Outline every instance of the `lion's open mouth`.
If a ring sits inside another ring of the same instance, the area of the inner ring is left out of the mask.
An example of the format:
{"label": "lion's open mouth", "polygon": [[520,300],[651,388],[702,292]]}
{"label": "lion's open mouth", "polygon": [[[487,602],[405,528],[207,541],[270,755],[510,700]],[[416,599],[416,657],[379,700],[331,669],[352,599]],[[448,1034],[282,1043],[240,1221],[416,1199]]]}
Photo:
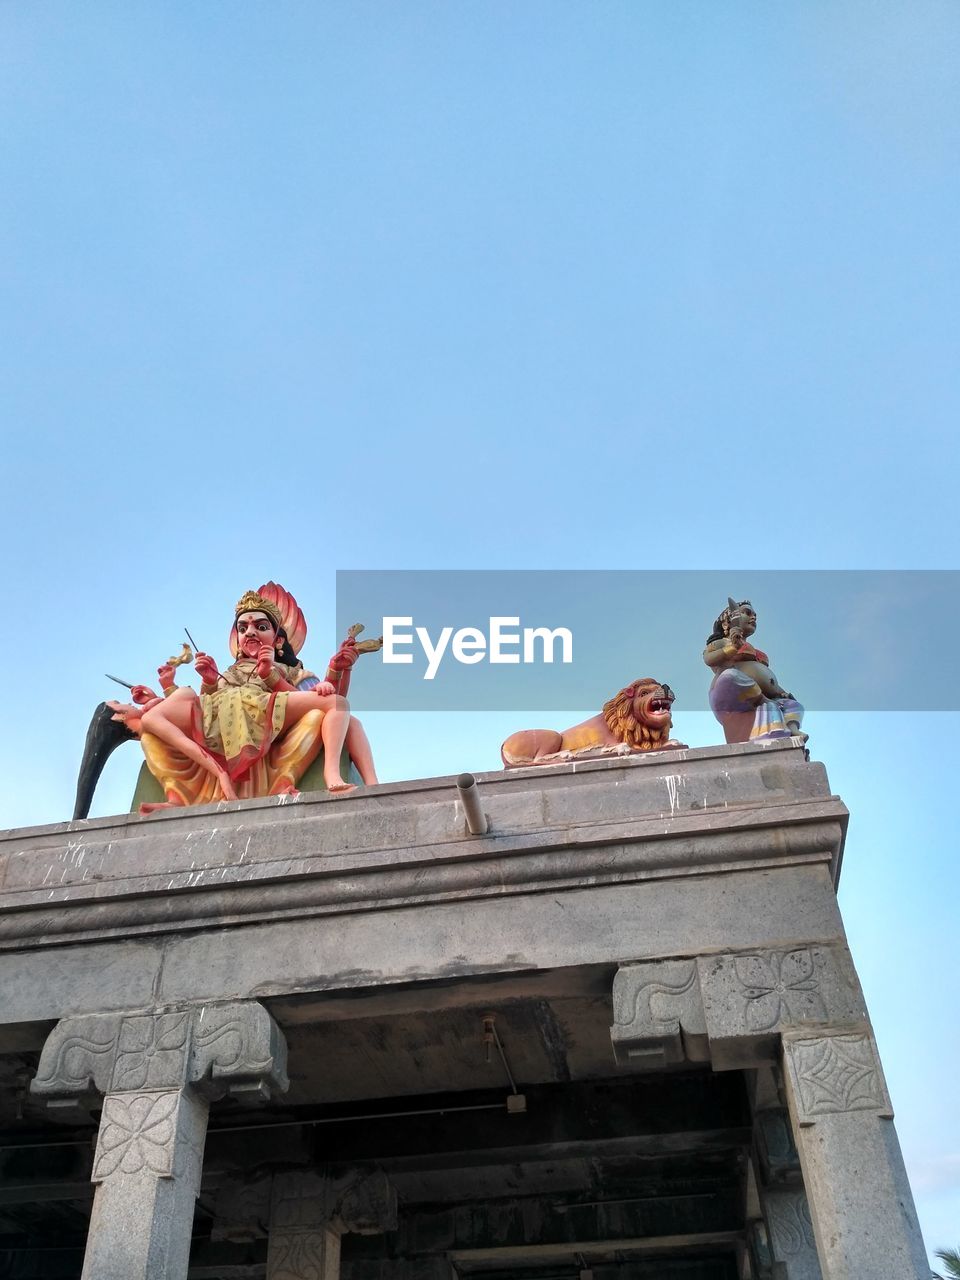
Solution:
{"label": "lion's open mouth", "polygon": [[671,700],[663,698],[656,698],[650,704],[650,709],[655,712],[664,712],[669,713],[671,706]]}

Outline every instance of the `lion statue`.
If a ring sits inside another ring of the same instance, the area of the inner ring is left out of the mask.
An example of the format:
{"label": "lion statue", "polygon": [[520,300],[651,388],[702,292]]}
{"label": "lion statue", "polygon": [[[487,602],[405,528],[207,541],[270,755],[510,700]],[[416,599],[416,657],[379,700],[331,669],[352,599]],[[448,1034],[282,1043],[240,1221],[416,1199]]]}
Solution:
{"label": "lion statue", "polygon": [[513,734],[502,744],[501,753],[505,768],[557,763],[594,756],[680,749],[686,745],[671,738],[671,711],[674,695],[669,686],[650,678],[636,680],[621,690],[605,704],[601,713],[562,732],[540,729],[523,730]]}

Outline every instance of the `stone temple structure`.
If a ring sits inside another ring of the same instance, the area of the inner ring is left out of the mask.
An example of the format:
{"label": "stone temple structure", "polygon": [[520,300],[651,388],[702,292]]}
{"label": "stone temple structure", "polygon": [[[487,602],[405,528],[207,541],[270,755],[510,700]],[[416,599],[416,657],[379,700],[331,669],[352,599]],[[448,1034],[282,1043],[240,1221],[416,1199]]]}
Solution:
{"label": "stone temple structure", "polygon": [[847,814],[798,738],[492,773],[477,780],[488,831],[470,835],[453,778],[377,786],[341,799],[262,800],[5,832],[0,850],[0,1277],[19,1280],[452,1280],[905,1280],[929,1274],[877,1051],[835,900]]}

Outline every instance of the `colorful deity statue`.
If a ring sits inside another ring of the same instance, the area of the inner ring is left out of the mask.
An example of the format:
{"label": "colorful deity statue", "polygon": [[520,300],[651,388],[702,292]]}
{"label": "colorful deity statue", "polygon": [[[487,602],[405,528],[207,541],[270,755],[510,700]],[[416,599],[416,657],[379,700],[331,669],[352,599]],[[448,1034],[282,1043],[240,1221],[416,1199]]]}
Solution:
{"label": "colorful deity statue", "polygon": [[332,659],[323,681],[305,668],[298,656],[307,632],[305,619],[293,596],[272,581],[238,600],[229,643],[234,662],[221,673],[211,656],[197,651],[193,664],[202,681],[199,694],[189,687],[176,685],[174,658],[158,669],[161,695],[144,685],[131,686],[132,704],[106,703],[113,718],[139,737],[148,769],[161,786],[165,800],[140,804],[142,815],[163,808],[271,795],[294,795],[305,772],[323,749],[323,783],[329,794],[342,795],[356,788],[341,775],[341,756],[344,750],[365,784],[376,784],[377,777],[367,736],[345,700],[351,669],[361,653],[377,649],[381,641],[356,642],[359,626],[353,628]]}
{"label": "colorful deity statue", "polygon": [[704,661],[715,673],[708,693],[711,710],[723,727],[726,742],[761,741],[800,735],[803,707],[779,683],[770,668],[768,656],[749,642],[749,637],[755,633],[757,616],[749,600],[737,602],[728,597],[728,606],[717,618],[703,654]]}

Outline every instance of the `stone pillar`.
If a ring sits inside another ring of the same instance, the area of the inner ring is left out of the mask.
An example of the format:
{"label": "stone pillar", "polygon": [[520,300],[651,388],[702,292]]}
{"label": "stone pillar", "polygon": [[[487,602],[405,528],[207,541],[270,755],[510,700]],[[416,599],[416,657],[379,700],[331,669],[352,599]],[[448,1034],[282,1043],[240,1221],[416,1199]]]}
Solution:
{"label": "stone pillar", "polygon": [[752,1092],[754,1115],[754,1143],[757,1171],[756,1190],[763,1222],[754,1245],[756,1253],[762,1255],[765,1246],[769,1280],[823,1280],[821,1272],[807,1198],[803,1188],[801,1164],[793,1138],[789,1114],[780,1103],[779,1073],[773,1068],[760,1068],[755,1074]]}
{"label": "stone pillar", "polygon": [[872,1034],[863,1025],[783,1032],[784,1082],[812,1218],[824,1280],[860,1280],[867,1276],[887,1276],[925,1280],[930,1271],[892,1119],[893,1115]]}
{"label": "stone pillar", "polygon": [[373,1234],[395,1229],[397,1220],[396,1194],[383,1173],[352,1171],[336,1177],[314,1172],[277,1173],[273,1178],[266,1280],[340,1280],[340,1237],[346,1232]]}
{"label": "stone pillar", "polygon": [[81,1280],[152,1280],[156,1277],[187,1277],[194,1204],[199,1190],[209,1103],[190,1088],[180,1090],[112,1093],[105,1098],[92,1175],[98,1186],[94,1201]]}
{"label": "stone pillar", "polygon": [[761,1190],[761,1200],[767,1229],[766,1233],[771,1263],[771,1280],[822,1280],[822,1276],[807,1198],[803,1189]]}
{"label": "stone pillar", "polygon": [[105,1094],[91,1180],[97,1184],[82,1274],[83,1280],[186,1280],[195,1200],[199,1190],[209,1102],[229,1092],[245,1099],[269,1096],[269,1089],[286,1089],[286,1047],[279,1029],[262,1006],[247,1002],[178,1008],[143,1014],[92,1015],[60,1021],[47,1039],[31,1091],[57,1110],[95,1105],[95,1094]]}
{"label": "stone pillar", "polygon": [[[622,966],[614,979],[612,1042],[617,1061],[638,1070],[662,1068],[665,1063],[709,1059],[715,1070],[748,1069],[776,1064],[782,1054],[785,1091],[823,1280],[863,1280],[888,1276],[901,1280],[926,1280],[929,1269],[892,1120],[892,1114],[857,978],[847,949],[839,944],[809,944],[780,949],[639,962]],[[804,1204],[790,1193],[800,1188],[771,1187],[766,1212],[772,1278],[816,1277]]]}

